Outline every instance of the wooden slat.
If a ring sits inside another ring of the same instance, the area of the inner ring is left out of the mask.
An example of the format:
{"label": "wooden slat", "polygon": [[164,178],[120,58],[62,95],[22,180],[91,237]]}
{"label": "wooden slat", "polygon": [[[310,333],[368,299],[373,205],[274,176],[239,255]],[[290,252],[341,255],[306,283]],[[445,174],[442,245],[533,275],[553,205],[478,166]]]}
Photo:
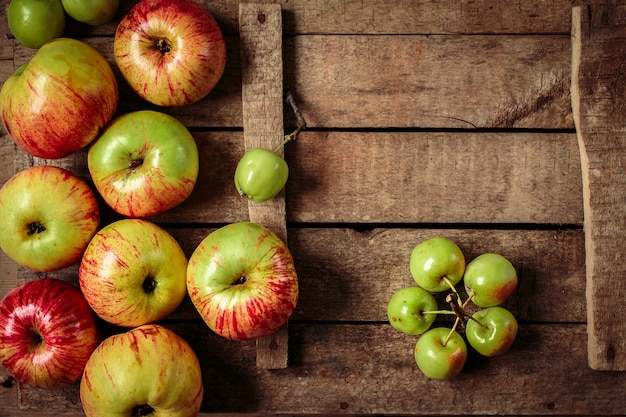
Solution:
{"label": "wooden slat", "polygon": [[[283,72],[282,49],[282,13],[280,5],[264,5],[244,2],[239,8],[240,48],[242,67],[242,102],[245,151],[258,147],[273,150],[283,141],[284,134],[283,117]],[[275,198],[262,203],[248,202],[249,220],[263,225],[278,235],[283,241],[287,242],[286,210],[284,192],[280,192]],[[257,366],[266,369],[278,369],[288,367],[288,323],[270,335],[257,340]],[[278,154],[284,156],[282,150]]]}
{"label": "wooden slat", "polygon": [[[452,0],[439,1],[435,4],[430,0],[371,0],[366,2],[350,0],[259,0],[260,4],[279,3],[284,11],[284,32],[289,35],[316,34],[482,34],[526,34],[530,33],[547,34],[569,34],[570,24],[571,0],[530,0],[520,3],[507,1],[477,0],[470,2],[460,2]],[[240,0],[211,1],[207,0],[196,0],[213,13],[225,33],[238,34],[238,7]],[[69,24],[67,35],[101,34],[113,34],[116,23],[138,0],[122,0],[117,20],[109,24],[93,28]]]}
{"label": "wooden slat", "polygon": [[[292,353],[290,368],[271,373],[255,367],[255,344],[248,343],[233,345],[208,331],[200,333],[194,323],[170,323],[169,327],[188,340],[199,356],[206,386],[202,411],[206,413],[320,414],[485,415],[624,415],[626,408],[623,392],[626,381],[626,373],[598,373],[586,366],[586,325],[564,325],[554,326],[522,324],[516,342],[507,354],[494,358],[483,358],[472,354],[462,374],[456,380],[445,382],[428,380],[417,369],[412,355],[416,338],[403,335],[386,325],[314,324],[294,323],[290,326]],[[31,410],[53,410],[80,411],[75,388],[52,395],[39,390],[23,389],[20,404]]]}
{"label": "wooden slat", "polygon": [[626,4],[620,1],[606,1],[575,7],[573,15],[573,70],[572,97],[581,154],[584,189],[584,208],[587,255],[587,290],[589,349],[589,365],[595,370],[626,370],[626,311],[623,307],[623,296],[626,292],[626,263],[626,250],[623,243],[626,238],[626,187],[626,165],[623,160],[626,149],[626,79],[624,75],[623,62],[626,55]]}
{"label": "wooden slat", "polygon": [[[286,191],[288,222],[307,223],[480,223],[582,225],[583,217],[580,159],[576,135],[572,133],[495,132],[319,132],[305,131],[286,147],[286,159],[291,169]],[[202,164],[197,185],[190,198],[178,207],[152,219],[160,223],[223,223],[248,219],[248,206],[233,186],[233,176],[237,162],[244,151],[242,132],[208,132],[194,131],[194,136],[198,142]],[[71,157],[49,163],[66,167],[89,181],[85,151]],[[19,151],[17,161],[24,167],[45,162],[31,159]],[[103,216],[110,219],[111,215],[103,203]]]}
{"label": "wooden slat", "polygon": [[[570,37],[561,35],[546,36],[360,36],[320,35],[286,38],[284,45],[284,63],[285,85],[292,90],[310,128],[462,128],[508,128],[573,129],[569,89],[571,68]],[[194,105],[164,110],[191,127],[242,127],[241,90],[241,66],[237,38],[227,37],[228,61],[224,75],[214,90],[203,100]],[[154,107],[138,99],[122,79],[114,66],[120,86],[120,112]],[[112,61],[112,43],[110,38],[87,38],[87,42],[93,45]],[[17,45],[16,50],[16,65],[31,57],[34,51]],[[294,125],[289,117],[287,123]]]}
{"label": "wooden slat", "polygon": [[[519,320],[540,323],[586,323],[585,284],[585,258],[584,235],[582,229],[568,230],[513,230],[380,228],[362,231],[335,227],[331,228],[289,228],[289,243],[300,275],[300,300],[293,319],[310,322],[383,322],[387,320],[385,306],[395,290],[413,284],[408,265],[411,250],[418,242],[435,235],[444,235],[457,241],[469,260],[485,252],[498,252],[510,259],[519,274],[519,288],[506,305]],[[169,232],[179,241],[188,257],[204,237],[214,229],[196,228],[167,228]],[[201,320],[190,300],[186,299],[181,306],[170,318],[176,320]],[[77,265],[48,275],[78,284]],[[24,281],[37,278],[37,274],[24,269],[19,269],[19,280]]]}

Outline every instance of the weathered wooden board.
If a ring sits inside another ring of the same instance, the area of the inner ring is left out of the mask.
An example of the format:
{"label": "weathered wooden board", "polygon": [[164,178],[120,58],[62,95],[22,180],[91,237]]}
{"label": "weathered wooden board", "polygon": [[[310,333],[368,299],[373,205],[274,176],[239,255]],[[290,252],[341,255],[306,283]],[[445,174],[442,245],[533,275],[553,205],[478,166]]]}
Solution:
{"label": "weathered wooden board", "polygon": [[[283,110],[282,11],[280,5],[267,5],[246,3],[239,6],[240,47],[242,70],[242,104],[245,151],[255,148],[274,149],[282,143],[284,137]],[[287,231],[284,191],[272,199],[262,203],[248,201],[249,221],[262,224],[278,236],[287,243]],[[280,369],[288,366],[288,323],[272,334],[257,340],[257,366],[264,369]],[[282,149],[277,153],[282,157],[284,153]]]}
{"label": "weathered wooden board", "polygon": [[626,250],[623,243],[626,238],[626,187],[626,165],[624,158],[626,151],[626,79],[623,68],[626,57],[626,4],[619,1],[607,1],[576,7],[573,14],[573,34],[572,38],[573,62],[572,88],[573,106],[580,146],[584,187],[584,223],[586,238],[588,328],[589,338],[589,364],[593,369],[626,371],[626,314],[621,301],[626,292],[626,263]]}
{"label": "weathered wooden board", "polygon": [[[310,128],[456,128],[461,129],[498,128],[573,129],[569,89],[571,66],[570,37],[561,35],[549,36],[419,36],[409,35],[387,36],[344,36],[310,35],[284,39],[285,85],[293,91]],[[224,76],[210,95],[199,103],[181,108],[161,109],[177,117],[187,125],[194,127],[242,127],[241,68],[238,38],[230,36],[228,40],[228,61]],[[114,67],[120,86],[120,112],[156,107],[135,98]],[[111,39],[105,37],[84,39],[106,55],[113,65]],[[16,43],[15,62],[18,66],[31,57],[35,52]]]}
{"label": "weathered wooden board", "polygon": [[[585,260],[584,237],[582,229],[562,230],[524,230],[396,228],[382,228],[360,231],[341,227],[325,228],[289,228],[289,244],[297,265],[300,282],[300,300],[293,319],[308,322],[382,322],[386,320],[386,304],[395,290],[413,284],[409,269],[410,252],[416,244],[429,237],[441,235],[456,240],[469,260],[485,252],[498,252],[508,257],[517,269],[520,281],[518,290],[506,304],[520,321],[540,323],[582,323],[586,322],[585,293]],[[214,229],[197,227],[191,228],[169,228],[167,230],[180,242],[185,253],[189,256],[200,242]],[[200,320],[196,310],[187,299],[171,317],[177,320]],[[77,284],[77,266],[47,274]],[[19,282],[37,278],[37,273],[19,268]]]}
{"label": "weathered wooden board", "polygon": [[[587,366],[586,258],[580,153],[571,110],[571,0],[530,0],[522,3],[500,0],[455,1],[263,0],[282,7],[284,85],[291,88],[310,128],[287,147],[285,157],[292,170],[285,197],[289,241],[301,280],[301,299],[289,327],[289,368],[270,371],[257,367],[255,342],[231,343],[213,335],[202,322],[188,300],[164,323],[188,339],[201,359],[207,388],[202,415],[344,415],[348,414],[457,415],[480,414],[517,415],[625,415],[626,373],[594,371]],[[438,233],[456,239],[469,258],[490,250],[508,255],[520,273],[520,287],[506,304],[520,320],[520,337],[509,354],[489,360],[473,355],[465,372],[452,382],[426,380],[415,367],[412,350],[416,339],[394,332],[386,322],[385,306],[394,289],[413,283],[408,270],[408,254],[416,243]],[[245,151],[242,65],[238,14],[240,1],[199,1],[213,13],[227,35],[228,64],[224,78],[209,96],[196,105],[178,109],[158,109],[173,114],[192,129],[203,159],[198,185],[190,199],[172,211],[154,218],[178,239],[188,255],[213,228],[250,217],[248,203],[238,196],[231,179],[238,159]],[[82,417],[76,385],[50,393],[15,385],[0,389],[0,417]],[[95,29],[71,23],[67,33],[93,45],[111,61],[121,83],[120,113],[153,107],[137,99],[121,79],[111,56],[115,22]],[[14,170],[46,162],[64,166],[88,179],[84,151],[60,161],[41,161],[14,149],[5,135],[0,160],[14,161]],[[8,37],[0,40],[0,77],[4,77],[35,53]],[[0,278],[9,280],[0,290],[35,277],[32,272],[0,260]],[[51,274],[76,283],[77,266]],[[138,0],[122,0],[119,17]],[[105,222],[118,217],[103,206]],[[285,127],[295,123],[286,113]],[[8,374],[0,367],[0,381]],[[5,20],[0,25],[8,35]]]}
{"label": "weathered wooden board", "polygon": [[[580,178],[580,161],[576,135],[571,133],[495,132],[318,132],[304,131],[297,140],[286,147],[286,158],[292,170],[286,191],[287,220],[291,223],[394,223],[399,224],[422,223],[463,223],[583,225],[582,182]],[[152,219],[160,223],[224,223],[248,218],[248,205],[238,194],[232,181],[237,162],[244,151],[242,132],[193,131],[203,162],[197,186],[188,200],[178,207]],[[62,160],[45,162],[65,167],[89,180],[85,152]],[[17,161],[20,169],[43,162],[17,151]]]}
{"label": "weathered wooden board", "polygon": [[[366,2],[355,0],[262,0],[255,3],[280,4],[283,10],[283,23],[285,35],[317,34],[376,34],[380,35],[403,34],[569,34],[571,21],[570,17],[572,0],[530,0],[520,3],[503,0],[475,0],[470,2],[419,0],[370,0]],[[215,15],[224,32],[230,34],[238,33],[238,7],[241,0],[212,1],[208,0],[197,0]],[[82,25],[70,24],[67,31],[69,36],[82,36],[86,34],[111,35],[115,29],[115,22],[97,27],[86,27]],[[118,17],[127,12],[138,0],[121,1]],[[0,26],[8,35],[9,31],[5,21],[0,21]]]}
{"label": "weathered wooden board", "polygon": [[[584,325],[522,325],[517,341],[507,355],[489,359],[471,356],[465,372],[453,381],[445,382],[429,380],[421,376],[414,363],[413,350],[416,338],[400,334],[386,325],[370,324],[323,324],[291,323],[290,328],[290,367],[272,372],[255,367],[255,347],[253,343],[231,343],[207,332],[200,332],[194,323],[165,323],[187,340],[199,355],[206,384],[203,411],[209,413],[345,414],[484,415],[498,414],[517,415],[623,415],[626,411],[622,398],[626,379],[626,373],[598,373],[586,366],[586,329]],[[21,389],[20,406],[30,410],[46,410],[50,413],[65,411],[80,412],[74,387],[53,394],[32,389]]]}

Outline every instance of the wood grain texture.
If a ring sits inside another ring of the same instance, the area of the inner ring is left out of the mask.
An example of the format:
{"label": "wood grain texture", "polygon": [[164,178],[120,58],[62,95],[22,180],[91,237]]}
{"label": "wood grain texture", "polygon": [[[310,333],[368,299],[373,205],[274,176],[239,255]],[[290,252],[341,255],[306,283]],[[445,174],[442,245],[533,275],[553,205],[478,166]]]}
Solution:
{"label": "wood grain texture", "polygon": [[600,370],[626,370],[626,314],[621,303],[621,298],[626,292],[626,267],[623,260],[626,256],[623,242],[626,238],[626,229],[624,222],[626,215],[626,165],[623,157],[626,150],[626,79],[624,75],[623,62],[626,55],[626,4],[616,1],[594,3],[574,8],[572,46],[573,55],[572,98],[580,147],[584,195],[584,225],[586,233],[587,295],[589,343],[589,363],[592,368]]}
{"label": "wood grain texture", "polygon": [[[573,129],[569,88],[571,68],[570,37],[563,35],[525,36],[398,35],[394,36],[311,35],[286,38],[283,45],[284,85],[292,90],[310,128],[498,128]],[[148,108],[164,111],[175,116],[189,127],[241,127],[243,118],[241,96],[241,66],[238,37],[227,37],[228,59],[225,74],[212,92],[198,103],[182,108],[160,109],[137,98],[122,79],[112,59],[112,43],[110,38],[84,38],[111,61],[120,88],[119,113]],[[19,65],[31,57],[35,52],[16,43],[15,64]],[[292,117],[287,117],[286,124],[293,125]]]}
{"label": "wood grain texture", "polygon": [[[282,143],[284,135],[283,114],[282,14],[280,5],[265,5],[250,3],[242,3],[239,9],[240,49],[242,68],[242,104],[245,151],[255,148],[274,149]],[[283,191],[274,198],[262,203],[248,202],[249,221],[264,225],[281,239],[287,243],[286,209]],[[288,323],[272,334],[257,340],[257,366],[264,369],[280,369],[288,366]],[[277,154],[282,157],[284,153],[282,149]]]}
{"label": "wood grain texture", "polygon": [[[287,146],[285,156],[291,171],[285,192],[288,222],[307,224],[359,223],[370,224],[392,223],[401,224],[445,223],[582,225],[583,217],[580,159],[576,135],[571,133],[497,132],[323,132],[303,131],[297,140]],[[188,200],[177,207],[151,220],[161,223],[196,224],[220,224],[249,218],[247,202],[238,195],[233,183],[233,176],[238,160],[244,152],[242,132],[220,132],[194,131],[202,162],[197,185]],[[49,163],[65,167],[89,181],[85,151],[57,161],[43,161],[18,151],[15,159],[22,169],[33,164]],[[118,218],[103,204],[103,222]]]}
{"label": "wood grain texture", "polygon": [[[582,229],[564,230],[514,230],[431,228],[378,228],[367,230],[334,227],[330,228],[289,228],[289,246],[295,260],[300,280],[300,298],[293,320],[311,322],[384,322],[386,318],[386,304],[395,290],[414,284],[409,269],[409,257],[414,246],[428,237],[442,235],[456,240],[469,260],[485,252],[501,253],[511,260],[519,275],[519,286],[513,297],[506,304],[520,321],[549,324],[558,323],[586,323],[585,286],[585,259],[584,236]],[[190,256],[197,246],[214,228],[184,228],[170,227],[166,229],[179,241],[185,253]],[[188,297],[171,317],[175,320],[201,320]],[[75,265],[47,275],[78,285],[78,267]],[[19,272],[20,282],[36,279],[38,274],[20,267]],[[442,302],[445,294],[437,297]]]}
{"label": "wood grain texture", "polygon": [[[626,373],[597,373],[586,365],[586,327],[582,325],[564,325],[554,326],[525,324],[520,327],[518,339],[506,355],[493,358],[483,358],[472,355],[463,373],[453,381],[445,382],[429,380],[421,375],[414,362],[413,351],[416,339],[396,332],[389,325],[367,324],[319,324],[293,323],[290,327],[290,367],[270,372],[255,367],[255,343],[233,343],[222,339],[208,331],[200,333],[195,323],[164,323],[187,340],[197,353],[201,362],[206,389],[202,411],[208,413],[314,414],[325,415],[344,414],[483,415],[538,415],[542,414],[579,415],[583,409],[585,415],[623,415],[626,409],[621,401]],[[26,411],[46,409],[76,413],[80,411],[75,386],[53,394],[21,386],[20,406]],[[563,356],[563,340],[567,340],[567,360],[558,360],[557,356]]]}

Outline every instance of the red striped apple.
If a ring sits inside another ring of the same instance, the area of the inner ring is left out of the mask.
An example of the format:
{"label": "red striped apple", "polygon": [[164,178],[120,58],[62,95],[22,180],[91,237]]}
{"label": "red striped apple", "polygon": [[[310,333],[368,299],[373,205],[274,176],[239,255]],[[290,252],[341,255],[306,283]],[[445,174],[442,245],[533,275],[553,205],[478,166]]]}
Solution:
{"label": "red striped apple", "polygon": [[266,336],[274,332],[287,321],[295,309],[298,297],[298,281],[293,259],[287,246],[278,236],[260,224],[249,222],[235,222],[212,232],[201,242],[190,257],[187,273],[187,287],[191,300],[210,329],[227,339],[236,340],[247,340]]}
{"label": "red striped apple", "polygon": [[194,103],[205,97],[215,86],[223,74],[226,62],[226,47],[222,32],[214,18],[204,7],[194,0],[141,0],[124,16],[118,25],[114,40],[114,58],[123,76],[134,91],[142,98],[154,104],[162,106],[179,106]]}
{"label": "red striped apple", "polygon": [[192,192],[196,184],[199,168],[198,148],[189,130],[177,119],[164,113],[150,110],[143,110],[125,114],[114,119],[90,148],[88,154],[88,168],[95,186],[107,204],[120,214],[130,217],[148,217],[164,212],[182,203]]}
{"label": "red striped apple", "polygon": [[137,417],[144,416],[197,417],[203,400],[203,383],[199,361],[190,345],[182,338],[164,326],[151,324],[135,328],[124,333],[113,335],[103,341],[93,353],[86,365],[80,385],[80,393],[81,403],[86,417]]}
{"label": "red striped apple", "polygon": [[96,197],[86,182],[71,172],[62,168],[53,166],[34,166],[14,174],[0,189],[0,248],[18,264],[39,272],[49,272],[61,269],[78,262],[90,240],[97,231],[100,221],[100,211]]}
{"label": "red striped apple", "polygon": [[0,303],[0,362],[18,381],[34,387],[50,389],[63,387],[78,381],[90,356],[100,341],[100,337],[93,313],[78,288],[64,281],[53,278],[44,278],[28,282],[17,287],[7,293]]}
{"label": "red striped apple", "polygon": [[83,148],[93,141],[102,129],[114,115],[118,102],[118,91],[116,79],[109,63],[96,49],[79,40],[67,38],[57,38],[43,45],[31,60],[18,68],[13,75],[9,77],[0,90],[0,114],[6,130],[18,146],[34,156],[47,159],[56,159],[65,157]]}
{"label": "red striped apple", "polygon": [[85,250],[79,269],[79,280],[81,289],[90,306],[103,319],[118,326],[133,327],[163,319],[175,310],[187,294],[186,283],[187,258],[178,243],[167,231],[148,221],[140,219],[123,219],[107,225],[95,235]]}

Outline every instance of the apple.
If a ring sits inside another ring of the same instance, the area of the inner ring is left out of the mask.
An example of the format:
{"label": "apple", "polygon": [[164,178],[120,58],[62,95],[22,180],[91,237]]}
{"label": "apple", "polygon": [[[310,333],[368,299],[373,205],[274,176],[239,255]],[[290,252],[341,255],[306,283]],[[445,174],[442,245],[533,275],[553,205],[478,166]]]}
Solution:
{"label": "apple", "polygon": [[456,243],[446,237],[436,236],[425,240],[414,247],[410,256],[410,271],[416,283],[423,288],[431,292],[441,292],[450,289],[462,279],[465,271],[465,259],[463,253]]}
{"label": "apple", "polygon": [[469,343],[477,352],[484,356],[495,356],[500,355],[508,351],[516,338],[518,329],[518,324],[512,313],[506,309],[498,306],[495,306],[476,311],[472,316],[472,319],[467,321],[466,328],[466,336]]}
{"label": "apple", "polygon": [[44,278],[26,282],[8,292],[0,302],[0,362],[11,374],[18,381],[33,387],[49,389],[64,387],[78,381],[90,356],[100,341],[100,335],[92,312],[78,288],[64,281],[53,278]]}
{"label": "apple", "polygon": [[151,222],[141,219],[122,219],[106,226],[95,235],[85,250],[79,269],[79,279],[80,287],[87,301],[98,316],[110,323],[125,327],[134,327],[163,319],[175,310],[187,294],[186,283],[187,258],[177,241],[165,230]]}
{"label": "apple", "polygon": [[284,187],[288,178],[289,170],[288,166],[285,160],[276,153],[264,148],[252,148],[246,152],[237,165],[234,178],[236,188],[241,196],[250,200],[257,202],[263,202],[269,200],[277,195]]}
{"label": "apple", "polygon": [[67,38],[57,38],[43,45],[31,60],[21,66],[7,80],[0,91],[0,114],[6,130],[18,146],[34,156],[46,159],[56,159],[65,157],[83,148],[94,140],[100,131],[110,120],[115,113],[118,101],[118,92],[116,79],[109,63],[96,49],[79,40]]}
{"label": "apple", "polygon": [[427,378],[442,380],[445,379],[450,379],[458,375],[463,368],[467,360],[467,347],[465,342],[461,335],[457,332],[444,327],[437,327],[429,330],[420,336],[416,344],[414,353],[416,362],[419,368]]}
{"label": "apple", "polygon": [[66,22],[64,10],[60,0],[12,0],[7,10],[7,19],[10,30],[17,40],[25,46],[34,49],[38,49],[50,40],[60,37],[64,31]]}
{"label": "apple", "polygon": [[141,110],[115,117],[88,150],[88,168],[95,186],[107,204],[120,214],[130,217],[148,217],[164,212],[180,204],[190,195],[196,184],[199,168],[199,158],[197,145],[191,133],[179,120],[167,114],[151,110]]}
{"label": "apple", "polygon": [[34,166],[14,174],[0,189],[0,248],[12,259],[20,265],[39,272],[49,272],[58,270],[78,262],[90,240],[98,230],[100,219],[100,211],[95,195],[86,182],[66,169],[53,166]]}
{"label": "apple", "polygon": [[86,417],[137,417],[146,416],[197,417],[203,400],[203,383],[199,361],[191,346],[182,338],[162,325],[148,324],[106,338],[93,353],[85,367],[79,390],[82,407]]}
{"label": "apple", "polygon": [[62,5],[66,13],[78,22],[85,23],[92,26],[97,26],[109,22],[114,18],[119,6],[119,0],[61,0]]}
{"label": "apple", "polygon": [[287,321],[295,309],[298,298],[298,280],[292,256],[286,244],[274,233],[262,225],[251,222],[235,222],[220,228],[212,232],[202,240],[190,257],[187,272],[187,287],[192,302],[209,328],[225,338],[233,340],[248,340],[266,336],[274,332]]}
{"label": "apple", "polygon": [[120,20],[114,39],[114,58],[123,76],[134,91],[141,97],[149,102],[161,106],[181,106],[196,102],[208,95],[220,79],[225,69],[227,51],[222,31],[213,17],[203,6],[193,0],[141,0]]}
{"label": "apple", "polygon": [[468,263],[464,277],[464,283],[467,294],[471,297],[474,304],[480,307],[488,307],[498,305],[502,303],[509,298],[516,288],[518,283],[518,279],[516,271],[510,261],[501,255],[493,253],[487,253],[479,256]]}
{"label": "apple", "polygon": [[437,316],[437,302],[432,294],[420,287],[413,286],[400,289],[393,294],[387,306],[387,317],[392,327],[408,335],[418,335],[423,333],[430,328]]}

